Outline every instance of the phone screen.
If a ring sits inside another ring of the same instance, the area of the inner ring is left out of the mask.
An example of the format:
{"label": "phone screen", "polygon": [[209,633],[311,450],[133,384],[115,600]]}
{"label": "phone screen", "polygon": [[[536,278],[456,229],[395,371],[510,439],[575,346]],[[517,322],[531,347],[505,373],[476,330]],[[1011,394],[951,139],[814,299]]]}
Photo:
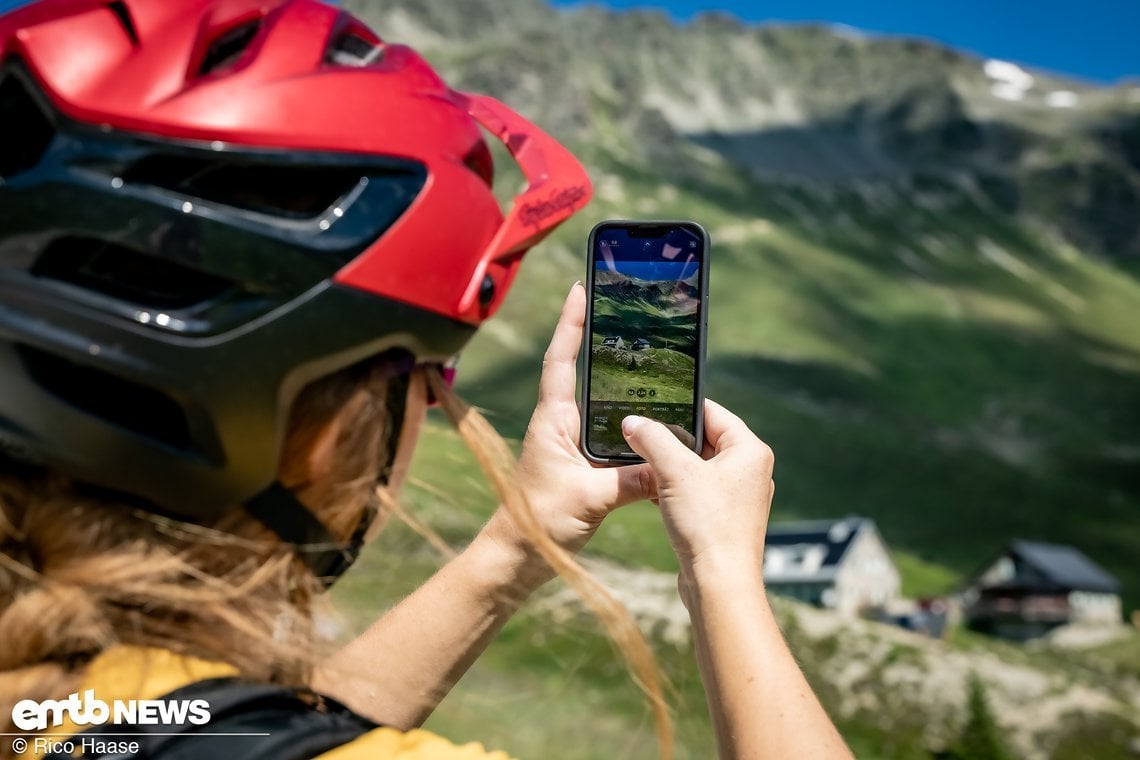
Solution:
{"label": "phone screen", "polygon": [[613,223],[600,225],[592,235],[588,289],[588,342],[583,436],[585,453],[599,459],[637,459],[620,432],[623,418],[634,413],[663,422],[690,447],[701,433],[698,415],[703,354],[706,237],[699,226],[689,223]]}

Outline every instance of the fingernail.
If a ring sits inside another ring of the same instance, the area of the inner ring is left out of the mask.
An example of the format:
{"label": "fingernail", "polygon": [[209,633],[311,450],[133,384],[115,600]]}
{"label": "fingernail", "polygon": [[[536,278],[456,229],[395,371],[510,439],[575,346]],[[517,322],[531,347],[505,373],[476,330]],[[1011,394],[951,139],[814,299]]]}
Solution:
{"label": "fingernail", "polygon": [[582,284],[580,280],[576,280],[574,284],[571,286],[570,291],[571,293],[576,288]]}
{"label": "fingernail", "polygon": [[622,430],[624,435],[628,436],[633,434],[645,421],[643,417],[632,415],[625,417],[622,422]]}

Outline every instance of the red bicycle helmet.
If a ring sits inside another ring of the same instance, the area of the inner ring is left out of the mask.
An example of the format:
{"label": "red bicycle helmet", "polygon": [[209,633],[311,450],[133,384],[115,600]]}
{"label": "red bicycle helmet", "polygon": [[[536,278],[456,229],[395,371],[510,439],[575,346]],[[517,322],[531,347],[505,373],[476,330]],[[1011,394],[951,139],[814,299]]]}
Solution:
{"label": "red bicycle helmet", "polygon": [[[327,544],[327,532],[274,485],[286,413],[299,390],[313,379],[390,350],[403,350],[422,362],[446,362],[502,302],[525,251],[587,202],[592,190],[582,166],[552,138],[492,98],[452,91],[411,48],[384,43],[352,15],[315,0],[43,0],[0,17],[0,421],[0,446],[13,458],[45,465],[79,480],[139,497],[157,509],[196,521],[212,521],[231,505],[246,503],[285,539],[300,544]],[[506,143],[529,183],[504,217],[490,190],[492,162],[478,125]],[[316,573],[334,576],[345,568],[344,552],[305,552]]]}

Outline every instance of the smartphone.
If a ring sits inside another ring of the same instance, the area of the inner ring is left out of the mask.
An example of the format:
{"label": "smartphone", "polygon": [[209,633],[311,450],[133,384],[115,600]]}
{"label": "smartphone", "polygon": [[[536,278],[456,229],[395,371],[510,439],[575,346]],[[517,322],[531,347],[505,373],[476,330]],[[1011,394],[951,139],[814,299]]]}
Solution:
{"label": "smartphone", "polygon": [[598,223],[589,234],[588,249],[586,326],[583,342],[581,450],[590,461],[606,464],[625,464],[643,461],[627,444],[620,428],[623,418],[634,413],[666,424],[682,441],[699,453],[703,442],[703,391],[708,295],[709,237],[699,224],[689,221],[641,221],[611,220]]}

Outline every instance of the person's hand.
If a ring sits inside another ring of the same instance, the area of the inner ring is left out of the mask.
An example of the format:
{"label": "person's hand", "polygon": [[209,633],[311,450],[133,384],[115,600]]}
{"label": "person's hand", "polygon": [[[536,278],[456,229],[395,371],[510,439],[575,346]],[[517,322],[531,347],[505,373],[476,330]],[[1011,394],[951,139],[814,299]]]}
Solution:
{"label": "person's hand", "polygon": [[657,499],[680,564],[678,591],[690,615],[697,659],[721,758],[803,757],[851,760],[852,756],[806,680],[786,642],[765,594],[762,577],[764,537],[773,493],[773,453],[740,419],[721,406],[706,400],[704,417],[706,440],[700,456],[684,446],[664,425],[638,416],[623,419],[625,439],[651,466],[656,481]]}
{"label": "person's hand", "polygon": [[630,447],[645,459],[653,473],[652,495],[661,509],[669,536],[684,573],[710,562],[722,566],[726,563],[743,562],[758,569],[762,561],[765,531],[774,488],[772,477],[774,458],[771,449],[754,435],[742,420],[714,401],[705,401],[705,442],[701,456],[688,449],[664,424],[638,416],[626,417],[621,428]]}
{"label": "person's hand", "polygon": [[[583,456],[579,447],[581,420],[575,394],[576,364],[584,327],[585,289],[577,283],[568,295],[543,362],[538,402],[524,439],[517,470],[517,481],[541,523],[556,542],[569,551],[577,551],[586,543],[610,511],[620,506],[649,497],[653,479],[646,464],[617,467],[596,467]],[[525,546],[526,540],[514,530],[505,512],[501,508],[488,527],[500,542],[513,541]]]}

